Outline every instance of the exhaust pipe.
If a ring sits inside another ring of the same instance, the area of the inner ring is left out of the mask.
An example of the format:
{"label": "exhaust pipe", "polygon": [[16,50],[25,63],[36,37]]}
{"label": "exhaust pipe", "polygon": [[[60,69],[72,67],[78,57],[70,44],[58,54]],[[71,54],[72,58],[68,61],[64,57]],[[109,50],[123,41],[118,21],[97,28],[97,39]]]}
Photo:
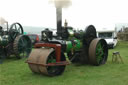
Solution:
{"label": "exhaust pipe", "polygon": [[62,8],[60,7],[56,7],[56,12],[57,24],[57,35],[60,36],[62,35]]}

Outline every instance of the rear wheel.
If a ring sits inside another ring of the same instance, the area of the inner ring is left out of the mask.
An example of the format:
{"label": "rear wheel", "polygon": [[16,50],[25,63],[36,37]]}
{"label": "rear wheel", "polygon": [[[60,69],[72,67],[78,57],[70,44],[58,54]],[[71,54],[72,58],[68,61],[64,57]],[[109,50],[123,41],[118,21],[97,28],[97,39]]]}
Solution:
{"label": "rear wheel", "polygon": [[91,41],[93,42],[90,43],[89,50],[89,59],[90,63],[94,65],[98,65],[105,64],[107,60],[108,53],[108,49],[106,41],[103,39],[97,38]]}
{"label": "rear wheel", "polygon": [[5,58],[6,58],[4,50],[1,46],[0,49],[0,64],[2,64]]}
{"label": "rear wheel", "polygon": [[32,46],[31,41],[29,37],[25,35],[20,35],[15,38],[17,39],[15,39],[13,44],[14,52],[17,58],[28,57],[32,49]]}
{"label": "rear wheel", "polygon": [[90,44],[93,39],[97,38],[96,33],[96,28],[92,25],[88,25],[90,26],[87,26],[85,30],[82,39],[83,37],[82,45],[83,43],[83,48],[82,46],[80,51],[81,52],[79,52],[72,54],[72,52],[67,53],[70,61],[74,63],[80,63],[78,62],[83,63],[87,63],[85,64],[89,63],[88,55],[89,47]]}

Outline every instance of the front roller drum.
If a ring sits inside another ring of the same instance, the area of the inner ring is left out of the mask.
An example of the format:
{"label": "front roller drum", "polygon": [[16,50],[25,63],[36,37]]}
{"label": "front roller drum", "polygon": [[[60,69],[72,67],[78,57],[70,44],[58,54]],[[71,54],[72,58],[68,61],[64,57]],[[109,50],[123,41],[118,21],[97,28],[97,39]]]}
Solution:
{"label": "front roller drum", "polygon": [[[55,76],[60,75],[64,72],[66,65],[58,65],[48,66],[49,63],[56,63],[56,61],[55,50],[52,48],[35,48],[31,53],[27,61],[30,69],[33,71],[31,72],[44,74],[50,76]],[[61,60],[59,61],[66,61],[65,57],[63,53],[61,53]],[[30,62],[32,63],[29,63]]]}
{"label": "front roller drum", "polygon": [[92,40],[89,47],[89,58],[90,64],[97,65],[105,64],[107,60],[108,54],[108,50],[106,41],[104,39],[96,38]]}

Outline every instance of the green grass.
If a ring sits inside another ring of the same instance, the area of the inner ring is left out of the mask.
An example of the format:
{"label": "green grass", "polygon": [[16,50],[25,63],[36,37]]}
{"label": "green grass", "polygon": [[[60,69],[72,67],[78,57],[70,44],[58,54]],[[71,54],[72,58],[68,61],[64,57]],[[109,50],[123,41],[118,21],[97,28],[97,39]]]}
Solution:
{"label": "green grass", "polygon": [[[110,49],[109,52],[108,60],[106,64],[104,65],[99,66],[81,65],[76,65],[72,64],[67,66],[64,73],[61,76],[51,77],[46,76],[32,73],[28,66],[25,62],[26,59],[24,59],[18,60],[14,58],[10,59],[6,59],[4,63],[0,65],[0,85],[128,85],[128,42],[122,41],[120,41],[115,49]],[[123,59],[124,63],[125,64],[112,63],[112,52],[114,52],[115,51],[119,51]]]}

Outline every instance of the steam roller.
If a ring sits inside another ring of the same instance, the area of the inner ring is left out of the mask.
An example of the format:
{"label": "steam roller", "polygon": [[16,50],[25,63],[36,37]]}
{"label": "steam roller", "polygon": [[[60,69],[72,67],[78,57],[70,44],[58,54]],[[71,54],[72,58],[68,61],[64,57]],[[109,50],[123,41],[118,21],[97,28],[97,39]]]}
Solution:
{"label": "steam roller", "polygon": [[34,48],[30,54],[30,55],[26,62],[27,62],[32,72],[37,73],[38,73],[50,76],[55,76],[60,75],[64,72],[66,65],[68,65],[70,63],[80,63],[84,65],[85,64],[89,64],[97,66],[99,66],[106,63],[108,55],[108,51],[107,44],[105,40],[100,38],[97,38],[96,32],[96,28],[92,25],[87,26],[85,29],[86,30],[74,30],[73,27],[69,26],[68,25],[67,21],[65,20],[64,26],[61,25],[62,21],[62,14],[61,16],[62,9],[60,8],[56,8],[57,18],[57,29],[56,34],[53,30],[49,30],[47,27],[45,30],[41,31],[41,40],[40,42],[35,44]]}
{"label": "steam roller", "polygon": [[29,67],[34,73],[39,73],[44,74],[50,76],[54,76],[62,74],[64,72],[66,65],[70,64],[69,63],[66,59],[66,55],[63,53],[66,53],[70,62],[74,63],[89,64],[95,65],[98,66],[102,64],[105,64],[107,60],[108,52],[107,44],[105,40],[100,38],[97,38],[96,33],[96,31],[93,25],[91,25],[87,27],[85,31],[75,31],[71,30],[74,28],[70,27],[63,27],[63,34],[61,37],[57,35],[57,36],[52,34],[52,31],[51,31],[47,29],[43,31],[42,32],[42,39],[40,43],[36,43],[34,47],[36,48],[31,52],[29,57],[27,60]]}

